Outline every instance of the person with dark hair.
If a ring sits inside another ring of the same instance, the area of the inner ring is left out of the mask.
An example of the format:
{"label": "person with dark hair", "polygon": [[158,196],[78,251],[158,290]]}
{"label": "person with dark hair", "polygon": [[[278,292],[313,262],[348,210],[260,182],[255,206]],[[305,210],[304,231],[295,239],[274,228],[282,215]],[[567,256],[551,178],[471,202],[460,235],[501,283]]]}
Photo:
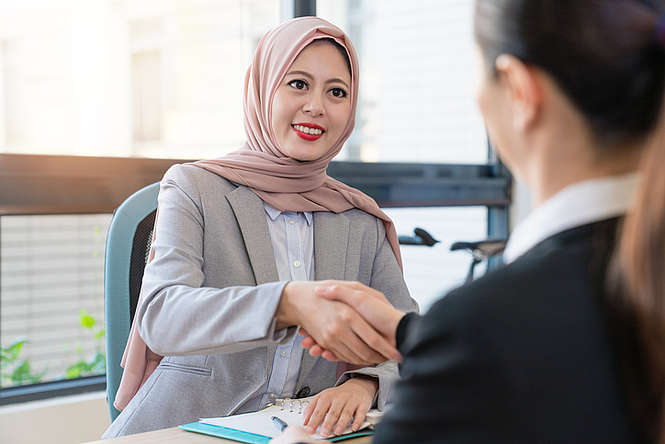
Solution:
{"label": "person with dark hair", "polygon": [[[381,293],[356,282],[323,282],[316,291],[320,295],[349,304],[386,338],[395,341],[404,358],[393,397],[393,406],[378,426],[372,443],[621,443],[636,442],[665,443],[665,173],[665,113],[663,109],[665,77],[665,1],[659,0],[476,0],[475,31],[483,71],[476,98],[499,156],[532,193],[534,211],[514,229],[504,255],[505,266],[447,294],[423,316],[402,313],[388,305]],[[303,430],[291,427],[274,442],[311,442]],[[308,337],[303,342],[313,354],[336,360],[335,354]]]}

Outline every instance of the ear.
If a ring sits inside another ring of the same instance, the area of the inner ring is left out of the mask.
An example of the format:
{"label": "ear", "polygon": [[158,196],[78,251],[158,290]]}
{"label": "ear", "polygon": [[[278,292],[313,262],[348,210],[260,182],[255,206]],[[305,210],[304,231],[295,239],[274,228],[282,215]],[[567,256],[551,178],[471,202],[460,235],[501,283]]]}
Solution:
{"label": "ear", "polygon": [[512,110],[512,116],[514,129],[518,131],[524,131],[530,128],[537,119],[541,110],[543,97],[542,91],[536,71],[517,58],[511,55],[503,54],[496,58],[496,68],[500,77],[505,84],[508,92]]}

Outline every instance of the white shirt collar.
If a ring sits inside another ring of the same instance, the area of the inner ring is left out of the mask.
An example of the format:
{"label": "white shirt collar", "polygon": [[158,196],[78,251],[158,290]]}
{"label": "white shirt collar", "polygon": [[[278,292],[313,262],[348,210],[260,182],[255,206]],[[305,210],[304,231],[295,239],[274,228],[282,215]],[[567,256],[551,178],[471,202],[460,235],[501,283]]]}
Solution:
{"label": "white shirt collar", "polygon": [[606,177],[584,181],[566,187],[535,209],[513,230],[503,254],[504,263],[510,263],[542,241],[565,230],[625,214],[632,202],[633,196],[639,182],[639,176],[635,173],[625,175]]}
{"label": "white shirt collar", "polygon": [[[269,203],[264,202],[264,208],[271,220],[275,221],[278,216],[284,212],[277,209],[268,204]],[[298,213],[303,214],[306,220],[308,226],[311,226],[313,218],[312,212],[297,212]],[[285,213],[289,213],[286,210]]]}

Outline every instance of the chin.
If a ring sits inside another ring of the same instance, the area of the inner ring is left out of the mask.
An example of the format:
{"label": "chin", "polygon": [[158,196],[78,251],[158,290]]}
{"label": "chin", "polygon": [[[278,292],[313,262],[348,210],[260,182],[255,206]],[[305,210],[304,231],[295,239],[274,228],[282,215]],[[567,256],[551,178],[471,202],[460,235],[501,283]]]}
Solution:
{"label": "chin", "polygon": [[319,152],[311,146],[307,146],[305,147],[299,147],[285,154],[289,157],[296,160],[303,162],[318,160],[325,155],[327,151]]}

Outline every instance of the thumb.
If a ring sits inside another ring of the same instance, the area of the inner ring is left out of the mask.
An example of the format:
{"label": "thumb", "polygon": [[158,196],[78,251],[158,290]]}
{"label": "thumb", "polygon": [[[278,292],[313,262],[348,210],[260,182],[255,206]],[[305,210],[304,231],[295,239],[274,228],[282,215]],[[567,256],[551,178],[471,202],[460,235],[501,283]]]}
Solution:
{"label": "thumb", "polygon": [[315,289],[315,294],[329,300],[334,300],[345,303],[350,306],[354,306],[357,301],[357,298],[352,289],[345,288],[339,285],[327,285],[323,286],[317,286]]}

